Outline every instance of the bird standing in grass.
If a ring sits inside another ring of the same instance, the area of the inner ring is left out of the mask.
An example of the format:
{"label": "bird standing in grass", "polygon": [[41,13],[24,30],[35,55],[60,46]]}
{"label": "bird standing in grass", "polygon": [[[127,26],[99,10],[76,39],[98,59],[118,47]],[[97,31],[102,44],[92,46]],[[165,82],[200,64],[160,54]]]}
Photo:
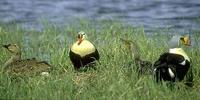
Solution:
{"label": "bird standing in grass", "polygon": [[100,57],[99,58],[99,53],[98,51],[92,43],[86,39],[86,34],[82,31],[78,33],[78,35],[77,39],[78,39],[72,46],[70,50],[69,55],[70,59],[73,64],[75,69],[78,70],[81,68],[86,67],[93,67],[93,65],[97,59],[98,61]]}
{"label": "bird standing in grass", "polygon": [[190,36],[188,35],[184,36],[176,35],[172,37],[172,38],[169,42],[169,51],[160,55],[159,59],[154,63],[154,68],[156,80],[158,82],[163,80],[164,81],[170,81],[174,82],[177,81],[181,81],[185,79],[186,79],[185,81],[186,85],[191,86],[192,86],[193,82],[193,76],[190,61],[191,61],[189,57],[185,52],[180,46],[181,46],[181,44],[188,46],[192,45],[191,44],[190,41]]}
{"label": "bird standing in grass", "polygon": [[133,60],[136,66],[138,71],[138,75],[151,74],[153,73],[153,69],[152,64],[150,61],[145,60],[140,57],[140,50],[138,44],[137,45],[136,41],[126,40],[121,38],[121,39],[125,44],[131,56],[131,57]]}
{"label": "bird standing in grass", "polygon": [[4,71],[12,75],[31,75],[35,74],[34,75],[38,74],[45,75],[49,75],[49,71],[50,72],[52,68],[47,62],[43,61],[39,61],[34,58],[30,59],[21,59],[21,51],[18,45],[14,44],[9,44],[7,45],[3,45],[3,47],[7,49],[12,55],[10,59],[6,61],[6,63],[4,65]]}

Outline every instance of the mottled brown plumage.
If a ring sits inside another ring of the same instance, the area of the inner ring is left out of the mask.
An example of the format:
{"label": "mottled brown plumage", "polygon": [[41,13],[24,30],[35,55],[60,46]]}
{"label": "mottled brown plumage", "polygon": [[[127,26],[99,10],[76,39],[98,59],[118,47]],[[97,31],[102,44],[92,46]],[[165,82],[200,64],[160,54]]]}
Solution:
{"label": "mottled brown plumage", "polygon": [[35,75],[37,74],[48,75],[49,73],[52,69],[51,64],[50,66],[47,62],[43,61],[39,61],[34,58],[28,59],[21,59],[21,51],[18,45],[14,44],[10,44],[6,45],[3,45],[3,47],[7,49],[12,55],[11,55],[10,59],[8,59],[4,65],[4,72],[9,73],[11,75]]}
{"label": "mottled brown plumage", "polygon": [[133,60],[133,62],[134,62],[136,66],[138,71],[138,75],[151,74],[153,73],[153,67],[151,62],[146,60],[143,60],[140,56],[139,46],[138,45],[135,41],[127,40],[121,38],[121,39],[125,44],[127,48],[128,52],[131,56]]}

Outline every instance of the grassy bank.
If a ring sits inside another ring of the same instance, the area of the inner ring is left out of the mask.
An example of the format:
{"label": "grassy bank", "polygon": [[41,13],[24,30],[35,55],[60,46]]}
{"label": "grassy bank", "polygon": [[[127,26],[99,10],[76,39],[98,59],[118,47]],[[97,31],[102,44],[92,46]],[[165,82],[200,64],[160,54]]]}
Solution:
{"label": "grassy bank", "polygon": [[[124,45],[120,40],[120,38],[126,38],[132,40],[136,40],[140,47],[141,56],[147,60],[154,62],[159,56],[163,52],[168,48],[166,43],[170,36],[168,34],[154,33],[150,36],[146,36],[143,28],[135,28],[116,22],[111,22],[103,21],[95,25],[87,21],[80,21],[78,25],[72,24],[65,27],[59,28],[53,25],[49,25],[47,24],[43,31],[40,32],[33,30],[26,31],[16,26],[12,26],[12,27],[1,25],[0,32],[0,44],[15,43],[20,45],[23,51],[22,56],[24,58],[30,58],[35,57],[38,59],[47,61],[53,65],[53,71],[49,77],[38,76],[22,78],[14,81],[4,74],[2,72],[2,67],[0,73],[0,99],[20,99],[53,100],[62,99],[60,100],[72,99],[78,100],[82,99],[86,100],[91,99],[117,99],[121,100],[132,99],[145,99],[143,100],[152,99],[156,100],[165,99],[179,100],[200,99],[200,57],[199,53],[200,49],[198,42],[200,37],[196,31],[192,36],[194,45],[190,48],[185,48],[186,51],[191,58],[194,71],[194,79],[195,81],[193,89],[179,88],[170,89],[165,84],[161,85],[156,84],[152,76],[148,76],[137,77],[137,73],[135,70],[135,66],[129,64],[132,60],[129,55],[127,55]],[[100,53],[100,60],[101,64],[97,65],[97,70],[90,70],[86,72],[79,73],[75,72],[68,56],[68,51],[72,43],[76,40],[76,36],[78,31],[84,31],[87,33],[88,37],[96,46]],[[7,59],[8,59],[10,55],[4,48],[0,47],[0,65],[2,66]]]}

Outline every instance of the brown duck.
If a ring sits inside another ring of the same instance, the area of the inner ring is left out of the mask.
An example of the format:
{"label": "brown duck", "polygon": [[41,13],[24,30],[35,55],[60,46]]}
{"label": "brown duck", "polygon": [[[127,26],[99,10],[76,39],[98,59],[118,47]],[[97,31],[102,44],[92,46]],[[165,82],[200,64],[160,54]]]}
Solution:
{"label": "brown duck", "polygon": [[135,42],[137,41],[126,40],[121,38],[121,41],[124,42],[128,50],[128,52],[131,56],[132,59],[136,66],[138,71],[138,75],[148,74],[152,74],[153,72],[153,67],[151,62],[143,59],[141,58],[140,53],[139,47],[137,43]]}
{"label": "brown duck", "polygon": [[10,74],[15,75],[34,75],[38,74],[45,75],[49,75],[50,70],[51,72],[52,67],[47,62],[43,61],[39,61],[34,58],[30,59],[21,59],[21,51],[18,45],[14,44],[10,44],[6,45],[3,45],[3,47],[7,49],[12,55],[10,58],[11,59],[8,59],[4,65],[4,71]]}

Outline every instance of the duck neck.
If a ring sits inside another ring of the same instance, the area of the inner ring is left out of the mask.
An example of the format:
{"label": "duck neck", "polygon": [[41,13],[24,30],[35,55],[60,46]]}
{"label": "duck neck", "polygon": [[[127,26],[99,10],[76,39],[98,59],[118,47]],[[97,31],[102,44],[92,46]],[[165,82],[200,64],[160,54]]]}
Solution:
{"label": "duck neck", "polygon": [[133,60],[134,58],[136,61],[141,59],[140,58],[139,48],[138,44],[133,42],[131,45],[132,56]]}
{"label": "duck neck", "polygon": [[21,60],[21,53],[17,53],[19,54],[12,55],[10,59],[6,61],[5,65],[4,63],[4,68],[8,66],[12,63],[16,61]]}

